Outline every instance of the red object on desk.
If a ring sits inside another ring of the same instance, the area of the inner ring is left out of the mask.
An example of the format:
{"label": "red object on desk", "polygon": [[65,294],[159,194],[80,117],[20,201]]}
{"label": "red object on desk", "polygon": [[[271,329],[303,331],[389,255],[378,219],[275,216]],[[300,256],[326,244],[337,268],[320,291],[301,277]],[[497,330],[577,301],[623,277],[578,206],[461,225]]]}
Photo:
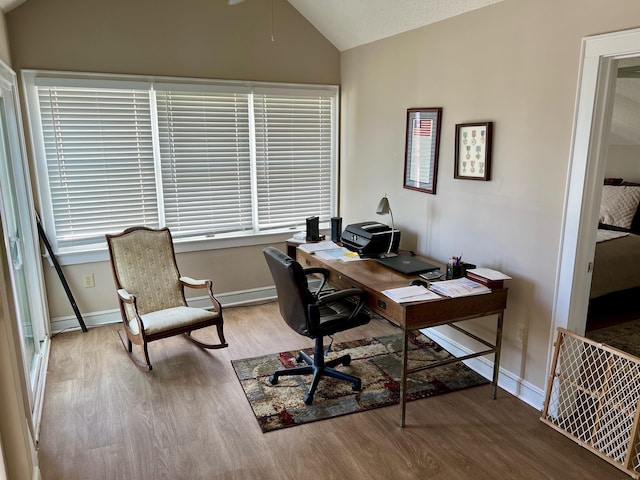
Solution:
{"label": "red object on desk", "polygon": [[473,270],[466,270],[466,277],[472,280],[482,284],[492,289],[499,289],[503,288],[504,284],[504,280],[492,280],[474,273]]}

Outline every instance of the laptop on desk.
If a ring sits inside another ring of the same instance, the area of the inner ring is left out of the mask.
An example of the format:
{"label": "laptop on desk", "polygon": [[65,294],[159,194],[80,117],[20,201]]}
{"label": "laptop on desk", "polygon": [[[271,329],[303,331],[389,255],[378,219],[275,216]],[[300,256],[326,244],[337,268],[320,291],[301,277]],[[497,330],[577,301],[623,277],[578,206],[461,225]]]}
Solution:
{"label": "laptop on desk", "polygon": [[381,258],[377,258],[376,261],[390,268],[406,275],[413,275],[425,272],[434,271],[440,268],[436,266],[419,259],[413,256],[407,255],[398,255],[396,256]]}

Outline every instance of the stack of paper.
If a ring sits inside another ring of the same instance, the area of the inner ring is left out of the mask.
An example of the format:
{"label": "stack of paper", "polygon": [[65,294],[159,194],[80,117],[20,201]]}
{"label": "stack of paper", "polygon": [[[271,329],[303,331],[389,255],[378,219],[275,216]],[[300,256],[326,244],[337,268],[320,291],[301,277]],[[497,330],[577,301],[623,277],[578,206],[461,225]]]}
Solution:
{"label": "stack of paper", "polygon": [[323,260],[331,260],[338,259],[342,261],[350,261],[361,260],[357,252],[350,251],[344,247],[340,247],[336,248],[319,250],[314,253],[319,258]]}
{"label": "stack of paper", "polygon": [[403,303],[435,299],[441,298],[439,296],[420,285],[414,285],[410,286],[384,290],[382,293],[397,303]]}
{"label": "stack of paper", "polygon": [[429,288],[433,291],[442,295],[453,298],[481,294],[490,293],[491,289],[479,283],[466,278],[455,279],[431,283]]}
{"label": "stack of paper", "polygon": [[340,249],[341,247],[334,242],[329,240],[317,242],[309,243],[304,243],[298,246],[298,248],[308,253],[313,254],[323,250]]}
{"label": "stack of paper", "polygon": [[511,277],[499,271],[488,268],[476,268],[468,271],[474,274],[485,278],[489,280],[506,280],[511,279]]}

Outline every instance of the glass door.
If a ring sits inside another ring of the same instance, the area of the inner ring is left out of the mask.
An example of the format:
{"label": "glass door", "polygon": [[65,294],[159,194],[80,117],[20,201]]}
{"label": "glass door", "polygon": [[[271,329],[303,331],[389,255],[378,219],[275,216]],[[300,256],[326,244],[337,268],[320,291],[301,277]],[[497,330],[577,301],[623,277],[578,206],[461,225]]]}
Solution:
{"label": "glass door", "polygon": [[20,336],[20,342],[29,394],[33,425],[37,432],[44,382],[44,373],[49,345],[46,299],[43,279],[39,242],[35,225],[35,215],[26,160],[20,115],[17,106],[15,74],[0,62],[0,216],[2,220],[3,239],[7,253],[16,319]]}

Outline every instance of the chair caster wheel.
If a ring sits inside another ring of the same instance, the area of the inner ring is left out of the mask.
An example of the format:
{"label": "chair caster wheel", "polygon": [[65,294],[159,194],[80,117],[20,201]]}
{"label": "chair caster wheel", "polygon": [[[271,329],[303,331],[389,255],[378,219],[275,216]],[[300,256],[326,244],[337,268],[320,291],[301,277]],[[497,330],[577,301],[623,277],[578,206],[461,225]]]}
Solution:
{"label": "chair caster wheel", "polygon": [[301,354],[302,353],[298,353],[295,358],[296,362],[298,363],[302,363],[304,360]]}
{"label": "chair caster wheel", "polygon": [[276,375],[270,375],[272,376],[268,377],[268,380],[271,385],[276,385],[278,382],[278,377],[274,376]]}
{"label": "chair caster wheel", "polygon": [[349,366],[351,363],[351,357],[348,355],[343,359],[342,364],[344,366]]}
{"label": "chair caster wheel", "polygon": [[357,382],[352,385],[352,390],[355,391],[360,391],[362,389],[361,382]]}
{"label": "chair caster wheel", "polygon": [[313,395],[306,394],[304,397],[304,403],[307,405],[311,405],[313,401]]}

